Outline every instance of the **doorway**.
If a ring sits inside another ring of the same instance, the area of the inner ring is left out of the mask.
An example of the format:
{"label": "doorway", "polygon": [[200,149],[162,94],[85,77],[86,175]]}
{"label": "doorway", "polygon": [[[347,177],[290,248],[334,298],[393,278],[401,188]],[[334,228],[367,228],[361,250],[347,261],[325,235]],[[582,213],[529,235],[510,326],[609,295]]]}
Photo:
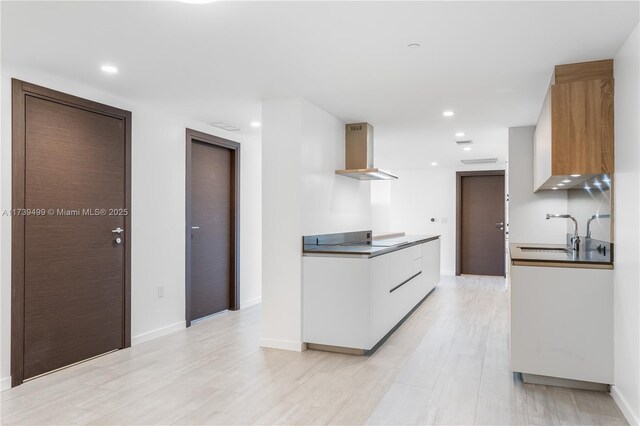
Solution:
{"label": "doorway", "polygon": [[186,140],[186,301],[186,323],[188,328],[192,322],[223,311],[239,309],[239,207],[240,145],[235,142],[189,129],[187,129]]}
{"label": "doorway", "polygon": [[505,175],[503,170],[495,171],[457,172],[457,192],[456,275],[466,274],[481,275],[505,276]]}
{"label": "doorway", "polygon": [[20,385],[23,381],[108,352],[130,346],[130,264],[131,144],[131,113],[14,79],[12,85],[12,287],[11,358],[12,386]]}

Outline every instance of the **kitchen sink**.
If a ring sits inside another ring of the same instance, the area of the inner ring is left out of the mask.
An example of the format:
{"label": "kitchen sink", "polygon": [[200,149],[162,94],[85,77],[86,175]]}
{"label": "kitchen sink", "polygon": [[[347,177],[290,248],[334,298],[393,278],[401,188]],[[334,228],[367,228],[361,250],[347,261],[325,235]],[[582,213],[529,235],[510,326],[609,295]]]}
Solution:
{"label": "kitchen sink", "polygon": [[529,247],[522,246],[517,248],[520,248],[522,252],[543,253],[553,253],[566,254],[570,253],[570,250],[566,248],[550,247],[530,247]]}

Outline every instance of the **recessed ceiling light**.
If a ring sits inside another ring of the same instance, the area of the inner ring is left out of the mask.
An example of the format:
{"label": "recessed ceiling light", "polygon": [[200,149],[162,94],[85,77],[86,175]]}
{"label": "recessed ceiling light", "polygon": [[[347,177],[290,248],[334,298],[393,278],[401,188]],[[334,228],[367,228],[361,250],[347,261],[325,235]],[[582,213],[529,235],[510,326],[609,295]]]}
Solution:
{"label": "recessed ceiling light", "polygon": [[454,135],[457,137],[464,137],[465,135],[465,133],[463,132],[458,132]]}
{"label": "recessed ceiling light", "polygon": [[471,147],[466,147],[462,149],[464,149],[464,151],[470,151],[471,149]]}
{"label": "recessed ceiling light", "polygon": [[447,110],[442,113],[442,115],[446,117],[450,117],[454,116],[454,112],[452,111]]}
{"label": "recessed ceiling light", "polygon": [[592,188],[590,186],[586,185],[585,185],[584,189],[586,190],[590,190]]}
{"label": "recessed ceiling light", "polygon": [[554,190],[558,190],[558,188],[557,187],[553,187],[550,189]]}
{"label": "recessed ceiling light", "polygon": [[576,178],[582,176],[579,174],[573,174],[569,176],[572,177]]}
{"label": "recessed ceiling light", "polygon": [[261,127],[261,123],[256,121],[250,123],[251,127],[257,128]]}
{"label": "recessed ceiling light", "polygon": [[416,49],[420,47],[420,44],[418,43],[409,43],[407,47],[411,49]]}
{"label": "recessed ceiling light", "polygon": [[564,186],[566,185],[562,183],[558,183],[557,186],[560,187]]}
{"label": "recessed ceiling light", "polygon": [[561,181],[564,183],[569,183],[572,181],[570,179],[566,179]]}
{"label": "recessed ceiling light", "polygon": [[114,74],[118,72],[118,68],[112,65],[102,65],[101,68],[102,71],[109,74]]}
{"label": "recessed ceiling light", "polygon": [[436,166],[439,164],[436,162],[432,162],[431,164],[432,166]]}
{"label": "recessed ceiling light", "polygon": [[594,182],[593,185],[597,186],[601,186],[603,184],[600,182]]}
{"label": "recessed ceiling light", "polygon": [[611,181],[610,178],[606,177],[602,179],[603,181],[604,182],[610,183],[609,182]]}

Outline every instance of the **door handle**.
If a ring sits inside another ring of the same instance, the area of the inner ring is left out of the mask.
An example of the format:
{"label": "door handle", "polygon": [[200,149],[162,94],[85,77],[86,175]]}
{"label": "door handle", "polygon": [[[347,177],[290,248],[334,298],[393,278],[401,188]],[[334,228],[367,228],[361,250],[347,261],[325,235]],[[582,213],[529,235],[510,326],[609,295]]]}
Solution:
{"label": "door handle", "polygon": [[194,230],[200,229],[200,227],[198,226],[191,226],[191,229]]}
{"label": "door handle", "polygon": [[116,244],[120,244],[122,243],[122,239],[120,236],[123,232],[124,234],[124,229],[117,227],[117,228],[112,230],[112,233],[117,234],[117,235],[114,241]]}
{"label": "door handle", "polygon": [[496,229],[503,230],[504,230],[504,223],[502,222],[495,224],[496,228]]}

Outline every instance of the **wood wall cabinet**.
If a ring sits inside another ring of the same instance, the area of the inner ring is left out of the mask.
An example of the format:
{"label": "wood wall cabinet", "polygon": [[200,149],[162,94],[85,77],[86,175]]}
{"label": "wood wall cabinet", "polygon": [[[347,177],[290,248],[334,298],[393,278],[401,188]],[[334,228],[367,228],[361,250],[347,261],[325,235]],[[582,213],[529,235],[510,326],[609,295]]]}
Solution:
{"label": "wood wall cabinet", "polygon": [[[571,189],[599,175],[614,173],[614,121],[613,100],[614,92],[613,69],[613,60],[597,61],[556,66],[554,73],[541,110],[534,137],[534,190]],[[572,182],[561,182],[568,179]]]}

